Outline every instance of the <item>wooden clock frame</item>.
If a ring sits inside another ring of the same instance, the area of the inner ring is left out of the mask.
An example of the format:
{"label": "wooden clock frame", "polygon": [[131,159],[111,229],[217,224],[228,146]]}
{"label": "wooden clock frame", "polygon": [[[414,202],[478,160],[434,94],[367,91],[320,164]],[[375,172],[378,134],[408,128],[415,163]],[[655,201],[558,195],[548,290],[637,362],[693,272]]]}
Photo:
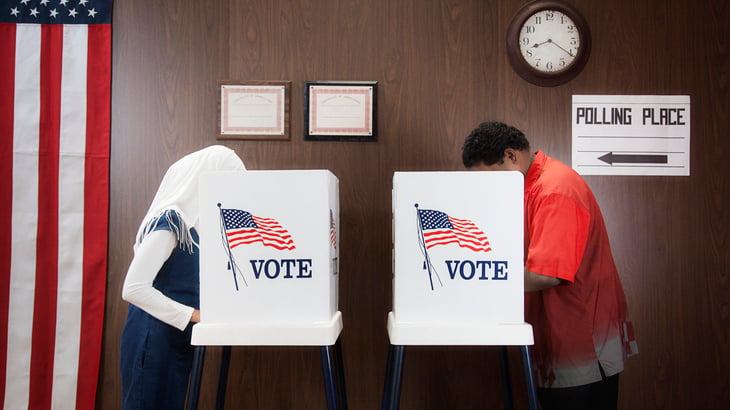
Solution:
{"label": "wooden clock frame", "polygon": [[[515,72],[525,80],[538,86],[551,87],[566,83],[574,78],[581,72],[588,60],[591,49],[591,35],[587,22],[577,9],[563,1],[553,0],[536,0],[525,5],[516,12],[508,27],[506,35],[506,48],[509,61]],[[533,15],[546,10],[553,10],[561,12],[572,19],[580,36],[580,46],[573,63],[563,70],[551,72],[543,72],[534,68],[523,58],[520,49],[519,40],[523,24]]]}

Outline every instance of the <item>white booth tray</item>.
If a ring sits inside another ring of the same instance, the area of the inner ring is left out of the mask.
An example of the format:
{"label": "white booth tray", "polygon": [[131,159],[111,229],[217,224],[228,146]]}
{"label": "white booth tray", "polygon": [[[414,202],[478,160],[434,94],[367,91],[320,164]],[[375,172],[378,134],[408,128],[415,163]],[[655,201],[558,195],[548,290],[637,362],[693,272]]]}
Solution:
{"label": "white booth tray", "polygon": [[193,328],[191,345],[257,346],[327,346],[334,345],[343,327],[341,312],[337,311],[329,322],[319,322],[306,324],[300,323],[253,323],[249,324],[239,323],[197,323]]}

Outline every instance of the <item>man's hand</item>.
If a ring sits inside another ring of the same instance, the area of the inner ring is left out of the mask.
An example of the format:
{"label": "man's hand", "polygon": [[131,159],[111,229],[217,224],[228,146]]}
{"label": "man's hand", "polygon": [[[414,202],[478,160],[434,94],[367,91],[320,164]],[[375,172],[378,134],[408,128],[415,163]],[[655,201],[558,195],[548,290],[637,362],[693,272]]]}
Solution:
{"label": "man's hand", "polygon": [[561,283],[560,279],[554,277],[538,274],[525,269],[524,278],[524,287],[526,292],[533,292],[548,289],[555,286],[559,285]]}

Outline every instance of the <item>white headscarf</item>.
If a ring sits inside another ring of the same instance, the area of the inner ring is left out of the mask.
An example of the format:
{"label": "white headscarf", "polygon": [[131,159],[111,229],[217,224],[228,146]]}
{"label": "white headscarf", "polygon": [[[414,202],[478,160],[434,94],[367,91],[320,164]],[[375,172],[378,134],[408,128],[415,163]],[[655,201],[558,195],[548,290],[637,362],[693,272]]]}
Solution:
{"label": "white headscarf", "polygon": [[145,236],[154,230],[160,218],[169,210],[175,210],[180,217],[180,227],[168,219],[184,249],[192,250],[194,242],[189,230],[198,223],[199,213],[198,181],[201,174],[210,171],[245,170],[245,165],[232,149],[218,145],[214,145],[189,154],[172,164],[167,171],[147,212],[138,230],[134,247],[136,249],[143,240]]}

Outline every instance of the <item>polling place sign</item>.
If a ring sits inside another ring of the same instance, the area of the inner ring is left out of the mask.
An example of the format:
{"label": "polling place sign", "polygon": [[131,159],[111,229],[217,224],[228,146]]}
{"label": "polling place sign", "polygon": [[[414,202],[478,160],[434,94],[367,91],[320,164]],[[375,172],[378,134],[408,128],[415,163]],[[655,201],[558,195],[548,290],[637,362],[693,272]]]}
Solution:
{"label": "polling place sign", "polygon": [[659,95],[574,95],[572,99],[572,167],[579,173],[585,175],[651,175],[688,176],[690,172],[690,97],[686,95],[663,96]]}

